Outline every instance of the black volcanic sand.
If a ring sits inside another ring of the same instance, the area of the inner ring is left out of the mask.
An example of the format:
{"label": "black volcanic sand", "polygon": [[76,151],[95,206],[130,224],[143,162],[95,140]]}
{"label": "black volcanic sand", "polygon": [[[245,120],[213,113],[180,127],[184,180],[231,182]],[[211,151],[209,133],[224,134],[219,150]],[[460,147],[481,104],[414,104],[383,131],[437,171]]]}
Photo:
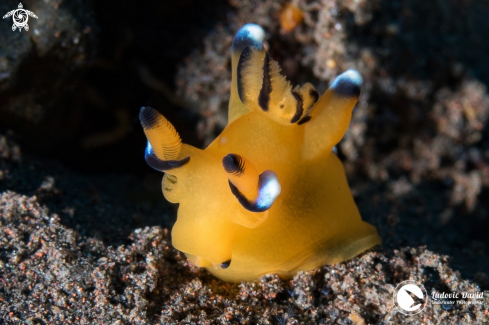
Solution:
{"label": "black volcanic sand", "polygon": [[[408,279],[423,283],[428,292],[475,292],[489,290],[489,200],[489,95],[486,87],[489,80],[487,15],[489,8],[485,0],[469,0],[465,2],[297,0],[306,20],[288,35],[280,30],[278,15],[286,0],[141,1],[136,5],[128,1],[27,0],[22,4],[40,17],[29,20],[30,32],[11,32],[11,21],[1,21],[0,41],[0,323],[11,324],[489,324],[489,291],[483,305],[442,305],[429,303],[425,311],[409,318],[395,311],[392,298],[396,284]],[[229,47],[235,32],[246,22],[260,23],[267,31],[267,47],[293,83],[311,82],[322,92],[337,74],[351,67],[360,71],[364,78],[362,93],[346,135],[338,147],[338,155],[344,163],[352,191],[363,218],[377,227],[384,244],[343,263],[299,274],[290,282],[268,274],[257,283],[227,284],[188,263],[185,256],[171,247],[170,229],[175,220],[177,207],[166,202],[160,191],[161,174],[150,169],[143,161],[145,140],[137,116],[140,106],[154,106],[174,124],[185,142],[202,148],[225,126],[230,76]],[[8,0],[0,4],[2,13],[17,8],[18,2]]]}
{"label": "black volcanic sand", "polygon": [[398,282],[410,279],[424,283],[428,292],[479,292],[480,288],[475,282],[462,278],[459,272],[450,267],[449,257],[437,254],[422,247],[384,248],[378,247],[349,261],[298,274],[293,280],[286,281],[269,274],[256,283],[228,284],[189,264],[183,254],[172,248],[168,230],[158,226],[151,226],[151,209],[145,206],[148,202],[127,199],[128,179],[119,179],[82,177],[54,164],[22,156],[19,148],[5,137],[0,137],[0,157],[0,191],[0,314],[6,324],[292,324],[369,324],[373,323],[480,324],[488,321],[488,300],[482,305],[430,305],[420,314],[407,318],[393,308],[393,291]]}

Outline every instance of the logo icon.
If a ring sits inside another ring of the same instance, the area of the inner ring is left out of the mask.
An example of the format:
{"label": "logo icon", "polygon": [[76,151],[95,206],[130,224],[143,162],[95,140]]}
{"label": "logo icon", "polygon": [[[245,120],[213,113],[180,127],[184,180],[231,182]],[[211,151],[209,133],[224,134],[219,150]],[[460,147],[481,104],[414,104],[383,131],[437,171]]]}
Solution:
{"label": "logo icon", "polygon": [[20,33],[23,27],[27,32],[29,29],[29,27],[27,23],[28,21],[28,17],[30,16],[37,19],[38,17],[32,12],[28,10],[24,9],[22,3],[19,3],[18,8],[9,12],[3,16],[3,19],[7,18],[11,16],[13,17],[13,21],[12,30],[14,31],[18,28]]}
{"label": "logo icon", "polygon": [[394,293],[394,303],[398,311],[406,315],[411,315],[418,314],[426,308],[428,296],[426,290],[423,285],[411,280],[410,280],[399,283],[397,286]]}

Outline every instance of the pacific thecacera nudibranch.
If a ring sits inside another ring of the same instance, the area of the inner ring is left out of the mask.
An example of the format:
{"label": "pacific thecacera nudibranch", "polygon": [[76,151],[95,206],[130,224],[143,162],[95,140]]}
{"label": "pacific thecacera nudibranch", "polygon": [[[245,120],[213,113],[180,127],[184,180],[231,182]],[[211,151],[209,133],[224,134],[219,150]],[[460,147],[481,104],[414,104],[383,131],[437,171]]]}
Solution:
{"label": "pacific thecacera nudibranch", "polygon": [[296,272],[346,260],[382,242],[375,228],[362,220],[349,188],[342,164],[332,150],[341,139],[349,124],[352,111],[359,97],[362,78],[358,72],[349,70],[337,77],[321,97],[310,83],[293,88],[280,73],[280,67],[263,48],[264,31],[259,25],[247,24],[237,32],[232,44],[232,76],[228,126],[204,151],[183,143],[174,127],[154,109],[147,107],[141,108],[140,119],[148,141],[145,157],[148,164],[155,169],[165,172],[162,183],[163,193],[168,202],[180,203],[177,220],[172,231],[172,241],[175,248],[185,253],[191,262],[206,269],[217,277],[230,282],[253,281],[268,273],[275,273],[284,278],[291,278]]}

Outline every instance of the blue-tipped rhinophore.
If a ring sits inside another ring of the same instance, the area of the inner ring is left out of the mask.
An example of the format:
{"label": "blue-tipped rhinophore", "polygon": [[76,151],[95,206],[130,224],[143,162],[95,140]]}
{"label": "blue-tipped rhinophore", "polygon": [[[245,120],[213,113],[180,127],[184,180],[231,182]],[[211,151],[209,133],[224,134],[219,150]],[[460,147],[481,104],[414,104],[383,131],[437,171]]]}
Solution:
{"label": "blue-tipped rhinophore", "polygon": [[355,70],[348,70],[343,73],[336,78],[334,80],[331,84],[330,88],[338,95],[346,97],[356,97],[360,96],[361,86],[363,82],[363,79],[359,72]]}
{"label": "blue-tipped rhinophore", "polygon": [[258,25],[249,23],[250,24],[246,24],[238,31],[233,40],[232,47],[232,52],[240,52],[248,46],[253,47],[259,50],[263,50],[263,42],[265,35],[265,33],[262,27]]}
{"label": "blue-tipped rhinophore", "polygon": [[259,176],[258,189],[258,197],[253,201],[248,200],[231,181],[228,181],[231,191],[235,196],[243,207],[248,210],[252,212],[262,212],[266,211],[270,208],[281,191],[281,187],[276,173],[270,170],[266,170]]}
{"label": "blue-tipped rhinophore", "polygon": [[259,177],[259,191],[256,204],[259,210],[266,210],[270,208],[281,191],[281,187],[276,173],[269,170],[265,170]]}

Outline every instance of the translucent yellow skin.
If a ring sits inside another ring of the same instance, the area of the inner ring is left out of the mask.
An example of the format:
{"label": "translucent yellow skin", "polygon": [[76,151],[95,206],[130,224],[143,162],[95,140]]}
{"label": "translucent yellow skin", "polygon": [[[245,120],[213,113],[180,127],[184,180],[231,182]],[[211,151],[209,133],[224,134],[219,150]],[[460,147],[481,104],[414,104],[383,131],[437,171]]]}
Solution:
{"label": "translucent yellow skin", "polygon": [[[202,150],[183,144],[176,160],[190,156],[189,163],[167,171],[163,180],[163,193],[170,202],[179,203],[178,217],[172,231],[172,239],[174,247],[185,253],[194,264],[205,268],[220,279],[230,282],[253,281],[268,273],[276,273],[285,278],[290,278],[297,272],[346,260],[382,242],[375,228],[362,220],[351,194],[342,164],[332,150],[342,137],[349,123],[352,110],[358,98],[358,94],[349,92],[351,84],[345,88],[340,79],[317,102],[309,113],[310,120],[302,124],[281,122],[281,116],[269,117],[270,112],[263,112],[242,103],[238,94],[236,77],[237,61],[243,45],[233,47],[233,79],[229,112],[230,122],[218,138],[206,149]],[[246,158],[260,174],[266,170],[271,170],[276,173],[281,191],[269,209],[263,212],[252,212],[242,206],[230,189],[229,176],[223,168],[223,158],[231,152]],[[247,42],[256,50],[261,50],[255,37]],[[256,25],[245,25],[242,30],[246,28],[255,28]],[[351,73],[343,79],[357,76]],[[149,135],[150,128],[146,126],[145,131]],[[150,139],[151,144],[155,147],[155,140]],[[222,268],[225,261],[227,268]]]}

